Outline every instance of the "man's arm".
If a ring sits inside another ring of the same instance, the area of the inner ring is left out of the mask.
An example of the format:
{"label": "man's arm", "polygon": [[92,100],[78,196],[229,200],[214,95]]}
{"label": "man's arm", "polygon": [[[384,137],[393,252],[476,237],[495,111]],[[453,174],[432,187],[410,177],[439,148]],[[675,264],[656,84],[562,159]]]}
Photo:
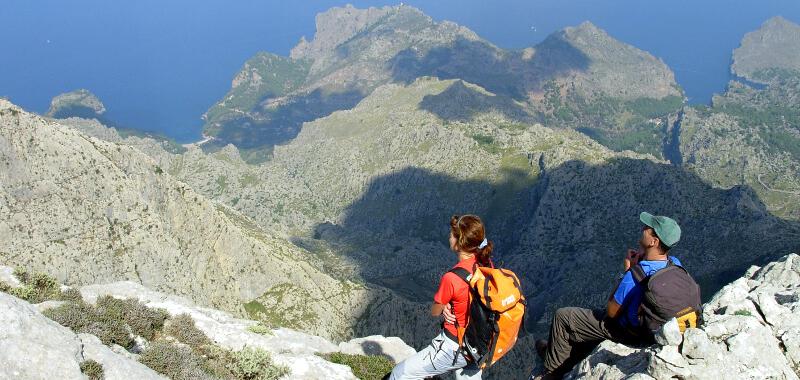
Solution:
{"label": "man's arm", "polygon": [[446,306],[435,302],[431,305],[431,315],[435,317],[437,317],[441,315],[445,307]]}
{"label": "man's arm", "polygon": [[608,317],[612,318],[616,318],[619,316],[621,309],[621,305],[617,303],[614,297],[614,295],[616,291],[616,289],[615,288],[615,292],[612,292],[607,302],[607,308],[606,313]]}

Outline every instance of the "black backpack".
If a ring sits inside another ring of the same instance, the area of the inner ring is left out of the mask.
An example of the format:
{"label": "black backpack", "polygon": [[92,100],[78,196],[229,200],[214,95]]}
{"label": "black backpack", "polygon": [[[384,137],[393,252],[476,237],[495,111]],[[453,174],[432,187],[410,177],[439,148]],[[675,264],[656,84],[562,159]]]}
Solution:
{"label": "black backpack", "polygon": [[651,332],[656,332],[668,321],[675,317],[678,321],[680,331],[684,332],[686,328],[695,327],[700,323],[701,313],[701,299],[699,286],[682,266],[676,265],[669,258],[667,266],[649,276],[646,275],[641,265],[636,265],[631,268],[632,278],[644,288],[642,302],[638,311],[640,326]]}

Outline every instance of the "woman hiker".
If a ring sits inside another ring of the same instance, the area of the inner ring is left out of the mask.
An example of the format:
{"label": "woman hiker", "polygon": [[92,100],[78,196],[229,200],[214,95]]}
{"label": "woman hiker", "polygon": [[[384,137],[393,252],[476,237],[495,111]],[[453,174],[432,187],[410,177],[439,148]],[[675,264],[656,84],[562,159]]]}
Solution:
{"label": "woman hiker", "polygon": [[[442,332],[436,336],[428,346],[394,367],[393,371],[385,379],[400,380],[422,379],[454,371],[457,380],[470,380],[481,379],[481,371],[472,363],[468,362],[460,350],[458,343],[456,325],[446,318],[443,322]],[[491,266],[490,259],[493,247],[492,242],[486,239],[484,226],[480,218],[474,215],[453,216],[450,221],[449,247],[457,256],[458,262],[454,267],[464,268],[472,274],[476,266]],[[466,326],[469,300],[469,286],[457,275],[449,271],[442,276],[438,290],[434,296],[430,314],[435,317],[452,312],[459,326]]]}

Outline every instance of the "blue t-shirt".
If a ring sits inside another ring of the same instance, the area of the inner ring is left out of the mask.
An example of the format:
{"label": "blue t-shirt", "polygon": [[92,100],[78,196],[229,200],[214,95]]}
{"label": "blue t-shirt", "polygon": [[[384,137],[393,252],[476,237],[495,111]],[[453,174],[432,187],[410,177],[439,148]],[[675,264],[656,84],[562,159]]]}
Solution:
{"label": "blue t-shirt", "polygon": [[[625,310],[621,311],[622,315],[617,319],[622,327],[639,327],[638,311],[643,295],[643,290],[642,286],[636,283],[631,272],[627,271],[621,280],[614,294],[614,300],[620,305],[625,306]],[[650,275],[667,266],[667,261],[642,261],[640,263],[646,275]],[[674,265],[682,266],[680,260],[674,257],[669,256]]]}

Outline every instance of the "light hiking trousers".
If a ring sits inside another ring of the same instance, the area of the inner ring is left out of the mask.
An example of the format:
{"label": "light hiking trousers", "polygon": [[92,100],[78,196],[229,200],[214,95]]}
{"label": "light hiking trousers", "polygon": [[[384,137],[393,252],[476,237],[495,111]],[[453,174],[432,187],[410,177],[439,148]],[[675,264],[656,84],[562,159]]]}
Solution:
{"label": "light hiking trousers", "polygon": [[395,366],[388,380],[417,380],[445,373],[453,370],[457,380],[481,380],[481,370],[471,363],[468,363],[463,355],[458,350],[459,348],[456,342],[445,336],[444,332],[441,333],[435,337],[429,345],[412,356]]}

